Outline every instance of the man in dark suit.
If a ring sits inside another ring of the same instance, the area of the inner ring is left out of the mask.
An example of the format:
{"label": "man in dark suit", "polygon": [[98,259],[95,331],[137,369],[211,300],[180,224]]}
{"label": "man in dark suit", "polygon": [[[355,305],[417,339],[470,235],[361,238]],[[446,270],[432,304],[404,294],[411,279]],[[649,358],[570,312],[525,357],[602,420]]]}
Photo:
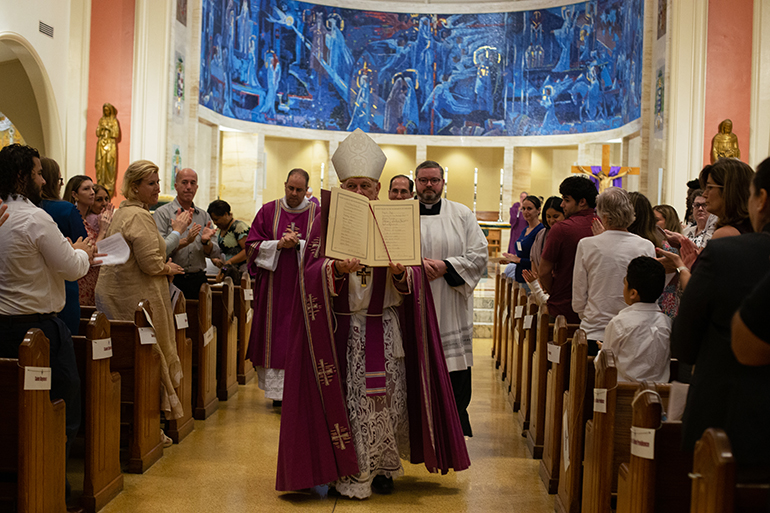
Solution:
{"label": "man in dark suit", "polygon": [[770,461],[770,444],[767,440],[767,431],[770,427],[770,367],[751,367],[740,364],[731,350],[731,322],[734,314],[759,280],[770,270],[770,159],[766,159],[759,167],[751,185],[749,208],[754,233],[710,241],[699,257],[681,301],[678,315],[673,324],[672,339],[672,356],[686,363],[695,365],[683,418],[683,448],[690,451],[708,427],[723,428],[728,434],[737,463],[742,466],[768,465]]}

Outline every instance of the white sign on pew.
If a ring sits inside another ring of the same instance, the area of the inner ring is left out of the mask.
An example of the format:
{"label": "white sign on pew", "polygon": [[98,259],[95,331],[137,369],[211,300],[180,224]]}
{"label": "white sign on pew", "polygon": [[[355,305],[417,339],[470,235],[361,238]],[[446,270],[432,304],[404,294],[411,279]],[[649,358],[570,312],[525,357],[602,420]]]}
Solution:
{"label": "white sign on pew", "polygon": [[547,347],[547,358],[549,362],[555,363],[559,363],[560,357],[561,347],[557,345],[553,342],[548,342]]}
{"label": "white sign on pew", "polygon": [[110,358],[113,356],[112,347],[112,342],[110,337],[105,339],[96,339],[92,341],[92,359],[95,360]]}
{"label": "white sign on pew", "polygon": [[253,289],[243,289],[243,292],[244,300],[248,301],[253,300],[254,296],[253,291]]}
{"label": "white sign on pew", "polygon": [[593,411],[600,413],[606,413],[607,403],[607,389],[603,388],[594,388],[594,396]]}
{"label": "white sign on pew", "polygon": [[154,328],[150,327],[139,327],[140,342],[143,345],[157,344]]}
{"label": "white sign on pew", "polygon": [[248,323],[252,322],[253,316],[253,309],[249,309],[246,315],[246,323]]}
{"label": "white sign on pew", "polygon": [[524,329],[531,329],[533,324],[534,316],[535,315],[525,315],[524,318]]}
{"label": "white sign on pew", "polygon": [[651,428],[644,428],[632,426],[631,429],[631,454],[644,459],[654,459],[654,455],[655,429]]}
{"label": "white sign on pew", "polygon": [[515,307],[515,311],[514,318],[517,319],[521,318],[523,315],[524,310],[524,306],[522,305],[520,305]]}
{"label": "white sign on pew", "polygon": [[207,346],[215,337],[215,326],[211,326],[204,334],[204,346]]}
{"label": "white sign on pew", "polygon": [[24,390],[51,390],[51,367],[35,367],[29,366],[25,368]]}
{"label": "white sign on pew", "polygon": [[183,313],[175,314],[175,318],[177,327],[177,329],[184,329],[189,327],[189,323],[188,319],[187,314],[186,312],[181,312]]}

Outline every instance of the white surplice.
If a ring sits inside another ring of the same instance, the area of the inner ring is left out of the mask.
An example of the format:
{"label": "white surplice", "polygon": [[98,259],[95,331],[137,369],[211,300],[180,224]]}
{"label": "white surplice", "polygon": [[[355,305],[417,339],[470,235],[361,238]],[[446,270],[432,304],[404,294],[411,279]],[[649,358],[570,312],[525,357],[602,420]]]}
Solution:
{"label": "white surplice", "polygon": [[462,285],[451,287],[443,277],[430,281],[444,351],[449,372],[465,370],[473,364],[472,344],[473,330],[473,292],[484,272],[488,263],[487,241],[473,213],[466,206],[442,198],[439,215],[421,215],[421,223],[422,257],[448,261],[464,281]]}

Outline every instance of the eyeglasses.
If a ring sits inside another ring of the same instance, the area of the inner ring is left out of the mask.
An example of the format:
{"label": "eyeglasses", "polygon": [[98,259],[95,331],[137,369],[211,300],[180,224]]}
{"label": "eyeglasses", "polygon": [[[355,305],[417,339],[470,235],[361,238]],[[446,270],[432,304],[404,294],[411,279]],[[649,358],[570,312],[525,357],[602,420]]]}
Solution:
{"label": "eyeglasses", "polygon": [[694,210],[699,209],[705,209],[706,207],[706,203],[695,203],[691,206]]}
{"label": "eyeglasses", "polygon": [[707,184],[705,188],[706,191],[710,191],[713,189],[719,189],[724,188],[724,186],[715,184]]}
{"label": "eyeglasses", "polygon": [[62,177],[59,177],[58,182],[59,180],[60,185],[64,185],[64,181]]}
{"label": "eyeglasses", "polygon": [[437,185],[443,180],[439,178],[418,178],[417,181],[422,185],[426,185],[429,183],[432,185]]}

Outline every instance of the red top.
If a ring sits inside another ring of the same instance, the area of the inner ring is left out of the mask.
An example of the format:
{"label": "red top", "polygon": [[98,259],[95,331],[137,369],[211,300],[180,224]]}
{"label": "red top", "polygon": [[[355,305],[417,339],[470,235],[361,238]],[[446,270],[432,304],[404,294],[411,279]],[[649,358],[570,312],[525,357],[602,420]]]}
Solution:
{"label": "red top", "polygon": [[549,231],[541,258],[553,263],[553,283],[548,304],[549,314],[553,316],[564,315],[568,323],[580,323],[579,317],[573,310],[571,305],[573,276],[573,271],[578,243],[582,238],[593,235],[591,227],[595,214],[595,210],[591,208],[582,210],[571,215],[563,221],[556,223]]}

